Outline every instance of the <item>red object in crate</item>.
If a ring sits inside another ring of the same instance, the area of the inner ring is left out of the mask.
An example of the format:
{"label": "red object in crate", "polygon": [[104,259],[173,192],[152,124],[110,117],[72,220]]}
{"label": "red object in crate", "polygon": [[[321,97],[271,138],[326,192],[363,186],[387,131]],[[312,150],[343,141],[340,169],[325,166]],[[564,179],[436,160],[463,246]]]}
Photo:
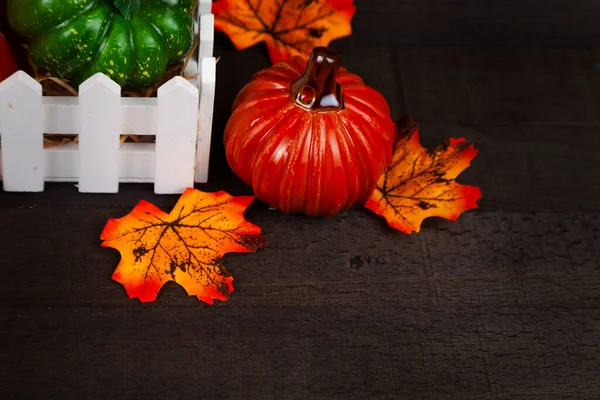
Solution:
{"label": "red object in crate", "polygon": [[0,82],[4,80],[13,74],[19,69],[18,64],[14,55],[4,35],[0,31]]}

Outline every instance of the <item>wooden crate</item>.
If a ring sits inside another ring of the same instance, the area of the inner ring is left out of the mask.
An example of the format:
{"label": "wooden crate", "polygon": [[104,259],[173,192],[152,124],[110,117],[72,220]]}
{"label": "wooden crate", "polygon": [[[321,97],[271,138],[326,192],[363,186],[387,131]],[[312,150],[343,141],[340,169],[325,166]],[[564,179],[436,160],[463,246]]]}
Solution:
{"label": "wooden crate", "polygon": [[[119,189],[119,183],[132,182],[154,183],[155,192],[161,194],[179,194],[196,182],[203,183],[208,180],[208,171],[216,79],[216,61],[213,55],[214,17],[211,13],[211,0],[201,0],[196,13],[195,33],[199,43],[184,73],[192,78],[174,77],[159,88],[157,97],[146,98],[122,97],[120,86],[104,74],[98,73],[81,84],[76,97],[42,96],[42,86],[24,71],[19,71],[0,83],[0,177],[6,192],[39,192],[44,190],[45,182],[76,182],[81,193],[116,193]],[[44,134],[78,134],[78,141],[44,149]],[[121,143],[120,135],[156,135],[155,143]]]}

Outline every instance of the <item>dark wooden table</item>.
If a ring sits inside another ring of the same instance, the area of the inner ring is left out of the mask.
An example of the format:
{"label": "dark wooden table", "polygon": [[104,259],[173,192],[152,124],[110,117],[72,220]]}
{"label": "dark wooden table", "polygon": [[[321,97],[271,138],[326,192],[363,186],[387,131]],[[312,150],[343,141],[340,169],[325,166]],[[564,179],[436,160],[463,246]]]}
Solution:
{"label": "dark wooden table", "polygon": [[[360,207],[327,220],[283,215],[256,202],[245,215],[268,235],[271,246],[254,254],[231,254],[224,259],[237,287],[229,302],[208,306],[188,296],[175,283],[165,286],[155,303],[143,305],[127,298],[121,285],[109,279],[120,258],[116,250],[100,248],[99,235],[107,219],[124,215],[142,198],[170,211],[178,196],[154,196],[151,185],[122,185],[118,195],[83,195],[72,184],[48,184],[43,194],[0,193],[0,266],[0,398],[5,399],[436,399],[599,399],[600,395],[600,29],[600,3],[591,0],[489,1],[358,0],[353,36],[331,44],[343,55],[345,65],[386,96],[395,118],[410,114],[420,123],[423,144],[435,145],[454,135],[472,140],[481,151],[459,181],[481,187],[484,196],[478,209],[465,213],[457,222],[427,219],[421,233],[408,236],[388,228],[383,220]],[[197,188],[208,191],[222,189],[236,195],[252,192],[230,173],[224,159],[221,137],[234,96],[254,72],[269,65],[263,45],[237,53],[224,35],[218,33],[215,51],[219,63],[210,182]]]}

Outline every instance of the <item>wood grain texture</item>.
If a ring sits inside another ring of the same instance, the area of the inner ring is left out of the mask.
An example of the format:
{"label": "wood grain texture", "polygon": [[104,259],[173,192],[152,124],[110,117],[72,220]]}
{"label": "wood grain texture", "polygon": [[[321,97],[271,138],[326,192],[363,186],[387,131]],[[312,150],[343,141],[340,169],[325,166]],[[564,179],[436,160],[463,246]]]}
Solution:
{"label": "wood grain texture", "polygon": [[[2,279],[0,297],[0,386],[4,398],[77,399],[81,398],[256,399],[437,399],[543,400],[600,398],[600,120],[600,57],[594,20],[599,4],[591,1],[472,2],[359,1],[354,35],[331,44],[343,55],[345,64],[388,98],[394,119],[411,113],[421,125],[421,142],[431,147],[453,136],[472,140],[481,151],[459,181],[480,186],[484,196],[478,209],[465,213],[458,221],[426,220],[421,234],[408,236],[390,229],[382,218],[360,207],[329,219],[282,215],[257,202],[245,213],[248,220],[261,226],[271,245],[255,253],[226,255],[225,263],[235,279],[231,301],[210,307],[193,299],[175,284],[166,284],[155,303],[142,305],[127,298],[122,287],[109,279],[120,257],[115,250],[100,248],[98,237],[108,218],[125,215],[143,198],[169,212],[178,197],[154,195],[152,185],[122,185],[119,195],[81,195],[73,184],[47,184],[44,194],[0,193],[0,231]],[[224,159],[221,136],[235,95],[257,70],[268,66],[267,52],[261,45],[237,53],[223,35],[216,34],[215,52],[219,59],[209,183],[196,186],[205,191],[225,190],[237,196],[252,192],[231,174]]]}
{"label": "wood grain texture", "polygon": [[500,46],[566,48],[580,48],[597,47],[600,34],[597,21],[600,13],[600,3],[593,0],[576,0],[568,2],[561,0],[530,0],[526,2],[515,0],[494,1],[490,0],[468,0],[444,1],[400,0],[391,2],[387,0],[355,0],[359,10],[354,21],[354,35],[351,40],[362,46],[376,44],[441,46],[467,46],[481,47]]}

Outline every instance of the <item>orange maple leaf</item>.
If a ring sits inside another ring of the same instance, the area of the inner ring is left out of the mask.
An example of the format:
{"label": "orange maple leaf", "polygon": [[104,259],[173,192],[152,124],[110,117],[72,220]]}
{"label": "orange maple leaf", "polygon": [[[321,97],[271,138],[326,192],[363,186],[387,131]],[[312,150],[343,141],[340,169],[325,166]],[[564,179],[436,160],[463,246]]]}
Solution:
{"label": "orange maple leaf", "polygon": [[101,234],[102,246],[115,248],[121,253],[121,260],[111,278],[125,286],[129,298],[137,298],[142,302],[150,302],[155,300],[159,291],[166,282],[173,281],[182,286],[188,293],[209,304],[213,304],[215,300],[227,300],[233,290],[233,278],[223,264],[222,257],[228,252],[252,252],[266,244],[261,228],[245,220],[243,214],[255,197],[251,196],[232,197],[225,192],[206,193],[188,187],[184,192],[169,215],[147,201],[140,201],[130,213],[122,218],[109,220]]}
{"label": "orange maple leaf", "polygon": [[437,148],[430,150],[423,148],[419,141],[418,127],[412,118],[405,118],[398,123],[398,136],[390,166],[379,179],[376,189],[364,206],[387,219],[390,226],[405,233],[419,232],[422,221],[426,218],[436,216],[455,221],[463,211],[477,207],[477,200],[481,198],[481,193],[478,187],[460,185],[456,181],[456,177],[468,167],[478,151],[472,144],[467,144],[464,138],[457,139],[453,138]]}
{"label": "orange maple leaf", "polygon": [[218,0],[212,4],[212,11],[215,17],[215,28],[226,33],[239,51],[262,41],[266,43],[272,64],[295,55],[300,55],[307,60],[312,49],[318,46],[327,46],[332,40],[348,36],[352,33],[350,24],[356,9],[352,0]]}

